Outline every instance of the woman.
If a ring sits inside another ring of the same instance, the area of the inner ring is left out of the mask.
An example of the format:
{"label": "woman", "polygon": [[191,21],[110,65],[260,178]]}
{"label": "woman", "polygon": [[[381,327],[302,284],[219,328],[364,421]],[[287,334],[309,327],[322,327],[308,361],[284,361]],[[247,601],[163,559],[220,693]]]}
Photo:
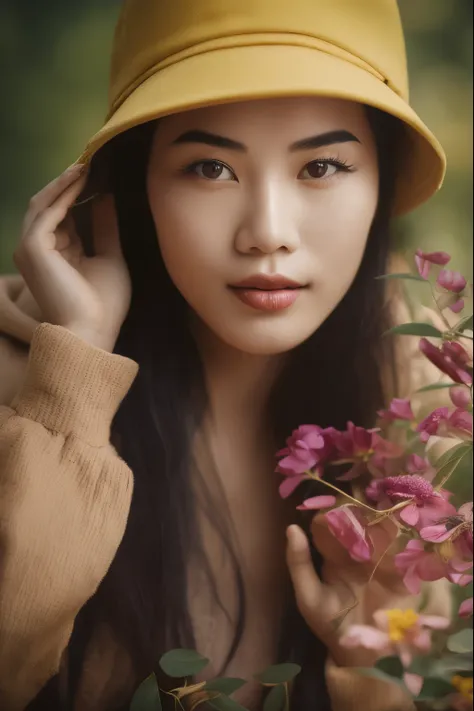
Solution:
{"label": "woman", "polygon": [[[274,2],[260,0],[185,0],[158,3],[130,0],[123,7],[113,51],[109,118],[77,163],[32,199],[15,258],[24,281],[3,280],[2,331],[30,345],[29,355],[13,340],[3,340],[3,407],[0,412],[1,549],[0,608],[0,706],[7,711],[128,709],[134,691],[167,649],[193,646],[212,661],[197,681],[223,673],[248,678],[277,661],[295,660],[303,667],[292,688],[291,710],[411,709],[411,701],[399,690],[357,676],[349,667],[373,662],[342,650],[331,621],[358,593],[362,602],[347,620],[362,619],[379,606],[413,604],[401,591],[388,564],[371,583],[327,537],[319,519],[302,521],[278,498],[274,454],[294,427],[306,422],[343,427],[348,420],[367,427],[393,385],[389,370],[393,355],[382,335],[391,320],[382,283],[373,279],[387,269],[390,217],[413,210],[441,186],[445,168],[443,149],[408,105],[403,36],[395,0]],[[261,687],[250,682],[234,697],[251,710],[262,708]],[[163,689],[174,683],[160,675]]]}

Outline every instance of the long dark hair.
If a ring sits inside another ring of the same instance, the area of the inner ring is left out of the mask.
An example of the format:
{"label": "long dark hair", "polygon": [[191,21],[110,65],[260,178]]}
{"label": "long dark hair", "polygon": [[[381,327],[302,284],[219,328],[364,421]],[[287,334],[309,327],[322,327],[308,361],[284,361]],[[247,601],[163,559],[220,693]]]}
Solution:
{"label": "long dark hair", "polygon": [[[186,597],[186,564],[191,554],[199,556],[213,586],[212,577],[200,544],[196,520],[196,502],[189,482],[196,474],[190,445],[207,404],[201,360],[189,327],[188,306],[168,275],[160,253],[145,187],[148,157],[156,122],[150,122],[118,136],[99,152],[92,162],[89,190],[105,183],[115,196],[122,245],[133,283],[132,304],[116,345],[116,352],[136,360],[141,368],[113,423],[113,439],[122,457],[134,472],[135,488],[126,532],[113,562],[99,589],[78,614],[69,648],[69,705],[77,691],[87,645],[99,623],[106,623],[131,656],[139,681],[155,669],[161,682],[166,683],[156,666],[158,658],[172,647],[193,647],[193,633]],[[386,270],[390,249],[390,228],[401,123],[381,111],[366,107],[376,140],[380,167],[380,198],[359,272],[345,297],[326,321],[307,341],[292,351],[270,397],[268,412],[277,442],[282,445],[294,427],[309,422],[343,428],[349,419],[362,426],[371,426],[375,412],[384,402],[383,370],[388,371],[394,361],[389,342],[381,337],[390,322],[383,282],[374,278]],[[294,711],[309,711],[317,698],[320,711],[331,709],[324,682],[325,648],[307,628],[297,609],[293,594],[289,587],[278,653],[279,661],[296,660],[303,668],[294,685],[290,707]],[[243,580],[230,531],[211,494],[207,492],[207,514],[225,543],[233,564],[240,603],[234,639],[226,663],[234,656],[246,625],[246,610]],[[78,217],[87,248],[87,212]],[[314,563],[319,570],[321,561],[313,548]]]}

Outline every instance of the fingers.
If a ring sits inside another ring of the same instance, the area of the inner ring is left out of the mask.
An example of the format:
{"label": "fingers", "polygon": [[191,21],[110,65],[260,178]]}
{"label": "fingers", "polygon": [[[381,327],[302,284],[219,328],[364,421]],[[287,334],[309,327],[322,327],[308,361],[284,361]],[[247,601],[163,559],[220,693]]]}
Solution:
{"label": "fingers", "polygon": [[87,175],[82,175],[66,188],[53,203],[46,207],[41,211],[37,213],[36,217],[32,220],[28,231],[24,232],[22,243],[27,247],[33,247],[37,246],[43,249],[55,249],[56,245],[55,232],[57,228],[65,219],[72,205],[84,187],[87,179]]}
{"label": "fingers", "polygon": [[287,529],[287,563],[294,588],[297,603],[301,613],[309,625],[313,626],[315,622],[314,615],[321,597],[322,589],[322,584],[315,570],[311,556],[309,543],[307,537],[299,526],[293,525]]}
{"label": "fingers", "polygon": [[21,277],[11,276],[0,277],[0,331],[25,343],[30,343],[34,332],[39,324],[35,319],[25,313],[17,306],[15,302],[24,287],[24,282]]}
{"label": "fingers", "polygon": [[79,178],[83,169],[82,165],[77,164],[70,167],[61,175],[52,181],[31,199],[29,205],[23,224],[23,233],[28,232],[33,222],[37,219],[38,215],[55,202],[66,189]]}

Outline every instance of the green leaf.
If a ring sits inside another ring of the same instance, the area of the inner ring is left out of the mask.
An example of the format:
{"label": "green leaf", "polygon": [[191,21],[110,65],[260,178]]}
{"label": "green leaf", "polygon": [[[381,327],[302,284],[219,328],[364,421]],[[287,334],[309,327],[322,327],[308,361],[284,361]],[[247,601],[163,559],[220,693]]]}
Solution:
{"label": "green leaf", "polygon": [[266,669],[263,673],[259,674],[254,677],[263,684],[267,684],[271,685],[282,684],[290,681],[301,671],[301,667],[299,665],[291,663],[280,664],[274,665]]}
{"label": "green leaf", "polygon": [[375,278],[379,280],[386,279],[401,279],[412,280],[421,282],[426,283],[430,283],[421,276],[410,273],[391,273],[384,275],[378,276]]}
{"label": "green leaf", "polygon": [[209,660],[205,658],[193,650],[180,649],[176,649],[168,652],[163,655],[159,662],[160,667],[168,676],[180,678],[181,677],[194,676],[203,670],[208,665]]}
{"label": "green leaf", "polygon": [[220,711],[248,711],[247,709],[232,699],[224,696],[211,700],[206,703],[211,707]]}
{"label": "green leaf", "polygon": [[416,698],[416,701],[426,701],[443,698],[452,693],[454,690],[450,682],[437,678],[427,678],[424,682],[421,692]]}
{"label": "green leaf", "polygon": [[434,671],[435,672],[429,676],[444,678],[449,681],[454,675],[466,673],[471,676],[473,672],[473,660],[472,655],[454,654],[446,655],[437,661]]}
{"label": "green leaf", "polygon": [[393,334],[426,337],[435,337],[442,338],[442,332],[430,324],[428,323],[414,322],[399,325],[392,328],[387,331],[387,334]]}
{"label": "green leaf", "polygon": [[437,676],[436,672],[438,668],[439,660],[428,657],[421,656],[414,659],[411,664],[407,670],[410,673],[418,675],[424,678]]}
{"label": "green leaf", "polygon": [[452,447],[446,452],[438,458],[434,464],[435,468],[438,469],[456,461],[457,460],[462,458],[472,447],[472,443],[462,442]]}
{"label": "green leaf", "polygon": [[421,393],[430,391],[434,391],[444,389],[455,387],[453,383],[439,383],[437,384],[433,384],[425,386],[421,388],[416,391],[417,393]]}
{"label": "green leaf", "polygon": [[473,315],[471,314],[471,315],[466,317],[460,321],[460,322],[456,328],[456,331],[461,332],[462,332],[466,330],[473,330]]}
{"label": "green leaf", "polygon": [[473,634],[472,629],[464,629],[449,637],[447,644],[449,651],[462,654],[474,652],[473,651],[474,646],[473,641]]}
{"label": "green leaf", "polygon": [[222,693],[229,696],[240,688],[247,683],[246,680],[238,678],[218,678],[208,681],[205,686],[203,690],[209,691],[213,691]]}
{"label": "green leaf", "polygon": [[162,707],[159,689],[155,675],[153,674],[143,681],[135,693],[131,702],[130,711],[162,711]]}
{"label": "green leaf", "polygon": [[270,692],[265,699],[263,706],[263,711],[284,711],[286,699],[285,688],[283,685],[278,685],[273,687]]}
{"label": "green leaf", "polygon": [[389,656],[379,659],[376,663],[374,667],[385,674],[398,679],[402,679],[405,671],[402,662],[398,656]]}

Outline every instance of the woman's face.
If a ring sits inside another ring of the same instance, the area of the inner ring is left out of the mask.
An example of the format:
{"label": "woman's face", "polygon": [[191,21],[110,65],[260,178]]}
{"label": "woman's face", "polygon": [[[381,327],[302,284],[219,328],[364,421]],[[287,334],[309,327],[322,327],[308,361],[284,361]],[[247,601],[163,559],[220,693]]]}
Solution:
{"label": "woman's face", "polygon": [[286,352],[303,342],[324,322],[348,290],[358,270],[378,201],[378,166],[375,142],[364,108],[358,104],[330,98],[294,97],[241,102],[188,111],[160,120],[153,141],[147,181],[149,199],[164,262],[172,280],[192,308],[203,328],[209,329],[225,344],[248,353],[267,355]]}

